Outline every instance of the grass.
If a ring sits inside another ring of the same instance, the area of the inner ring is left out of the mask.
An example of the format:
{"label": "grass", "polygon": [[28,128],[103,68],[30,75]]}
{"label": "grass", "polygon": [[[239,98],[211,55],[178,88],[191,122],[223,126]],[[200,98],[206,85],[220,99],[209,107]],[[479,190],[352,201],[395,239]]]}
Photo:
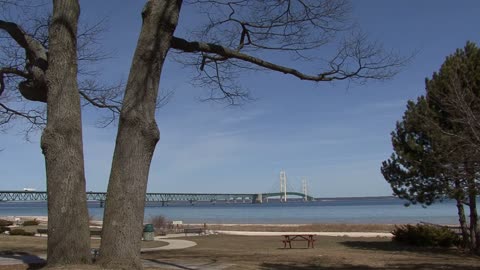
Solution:
{"label": "grass", "polygon": [[281,231],[298,232],[391,232],[395,227],[395,225],[389,224],[306,224],[308,225],[302,224],[298,225],[292,224],[288,225],[256,224],[207,224],[207,229],[212,230],[222,230],[245,231],[276,231],[283,232]]}
{"label": "grass", "polygon": [[[47,245],[47,238],[43,237],[16,236],[0,235],[0,253],[11,252],[24,252],[37,255],[46,253]],[[142,248],[146,248],[159,247],[167,245],[167,243],[158,241],[142,241]],[[91,239],[91,248],[98,248],[100,245],[100,239]]]}
{"label": "grass", "polygon": [[[154,263],[164,268],[147,267],[144,269],[222,269],[235,270],[239,269],[284,270],[291,269],[295,270],[332,269],[356,270],[361,269],[384,269],[388,270],[399,269],[404,270],[415,269],[452,270],[456,269],[469,270],[480,269],[480,257],[472,256],[456,249],[440,249],[418,248],[402,245],[393,242],[388,238],[357,238],[316,236],[315,249],[306,249],[306,242],[294,242],[294,249],[283,249],[282,238],[278,236],[274,237],[215,235],[178,238],[197,242],[197,246],[180,250],[165,250],[142,254],[142,258],[147,262]],[[7,250],[35,254],[44,254],[46,250],[46,238],[0,236],[0,252]],[[0,265],[0,269],[9,269],[14,270],[27,268],[4,268]],[[147,245],[153,242],[142,242]],[[95,241],[91,245],[99,245]],[[86,269],[96,269],[94,266]]]}
{"label": "grass", "polygon": [[227,266],[226,269],[357,269],[463,269],[467,270],[480,269],[480,258],[467,255],[455,249],[420,249],[399,245],[386,238],[359,238],[337,237],[317,237],[314,249],[307,249],[305,242],[296,242],[293,249],[284,249],[280,237],[257,237],[217,235],[219,236],[202,236],[185,238],[197,242],[197,246],[180,251],[163,251],[159,253],[145,254],[143,258],[173,264],[178,264],[191,261],[206,265],[210,264]]}

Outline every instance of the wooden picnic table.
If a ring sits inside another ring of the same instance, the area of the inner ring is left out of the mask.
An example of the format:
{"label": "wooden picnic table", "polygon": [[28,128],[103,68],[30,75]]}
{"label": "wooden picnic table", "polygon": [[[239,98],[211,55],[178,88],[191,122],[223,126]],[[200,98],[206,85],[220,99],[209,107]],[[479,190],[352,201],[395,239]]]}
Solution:
{"label": "wooden picnic table", "polygon": [[290,234],[286,235],[283,235],[284,239],[282,242],[284,243],[284,248],[286,248],[288,243],[289,248],[292,248],[292,246],[291,242],[294,241],[306,241],[307,243],[307,248],[314,248],[315,234]]}

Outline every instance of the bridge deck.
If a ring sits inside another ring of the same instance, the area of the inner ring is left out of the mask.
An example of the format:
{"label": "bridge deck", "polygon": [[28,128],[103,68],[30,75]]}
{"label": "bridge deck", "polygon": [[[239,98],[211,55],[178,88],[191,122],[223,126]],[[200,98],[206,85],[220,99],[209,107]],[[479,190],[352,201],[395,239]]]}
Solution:
{"label": "bridge deck", "polygon": [[[161,202],[184,201],[191,202],[202,201],[206,202],[223,201],[249,201],[254,202],[258,199],[260,195],[264,198],[276,197],[282,195],[282,193],[266,193],[256,194],[234,193],[224,193],[226,194],[218,193],[147,193],[145,200],[147,202]],[[47,192],[43,191],[0,191],[0,201],[47,201]],[[88,201],[105,201],[107,196],[107,192],[87,192],[86,195]],[[304,194],[296,192],[287,192],[287,195],[292,195],[301,197],[305,197]],[[312,201],[313,197],[307,195],[307,200]]]}

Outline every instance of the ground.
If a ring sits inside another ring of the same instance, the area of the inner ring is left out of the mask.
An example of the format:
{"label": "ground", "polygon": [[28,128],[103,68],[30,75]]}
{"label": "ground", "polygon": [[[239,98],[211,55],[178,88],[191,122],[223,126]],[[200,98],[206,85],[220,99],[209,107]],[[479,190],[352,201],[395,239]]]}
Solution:
{"label": "ground", "polygon": [[359,238],[337,237],[317,237],[314,249],[305,249],[306,243],[302,242],[295,243],[297,248],[293,249],[284,249],[280,237],[266,237],[228,236],[223,235],[219,236],[196,237],[188,239],[198,242],[196,247],[178,251],[165,251],[160,254],[144,254],[144,259],[158,260],[171,263],[194,260],[202,261],[206,264],[204,269],[209,269],[207,264],[216,265],[223,264],[228,266],[224,269],[286,269],[308,270],[313,269],[463,269],[467,270],[474,269],[480,269],[480,258],[467,255],[455,249],[444,250],[432,249],[421,249],[402,246],[391,242],[389,238]]}
{"label": "ground", "polygon": [[[400,269],[404,270],[411,269],[458,269],[467,270],[480,269],[480,257],[468,255],[456,249],[437,249],[415,248],[392,243],[389,238],[359,238],[318,236],[314,249],[306,249],[306,242],[294,242],[294,249],[283,249],[282,237],[276,236],[245,236],[210,235],[206,236],[183,237],[179,238],[194,241],[198,244],[190,248],[179,250],[167,250],[141,254],[147,269],[246,269],[279,270],[342,269],[346,270],[355,269]],[[32,237],[17,237],[1,236],[0,241],[0,253],[19,251],[32,254],[44,254],[46,250],[46,243],[44,238]],[[0,269],[14,270],[21,269],[36,269],[23,266],[0,266]]]}

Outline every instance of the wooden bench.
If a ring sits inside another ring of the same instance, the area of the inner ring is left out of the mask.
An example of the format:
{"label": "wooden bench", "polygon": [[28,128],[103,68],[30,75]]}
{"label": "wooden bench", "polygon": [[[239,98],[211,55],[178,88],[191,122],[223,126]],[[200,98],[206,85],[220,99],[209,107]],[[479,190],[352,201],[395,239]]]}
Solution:
{"label": "wooden bench", "polygon": [[314,248],[314,246],[315,238],[314,240],[315,235],[313,234],[290,234],[288,235],[283,235],[284,239],[282,241],[284,245],[284,248],[287,248],[287,243],[289,248],[292,248],[292,242],[297,241],[306,241],[307,243],[307,248]]}
{"label": "wooden bench", "polygon": [[102,229],[100,228],[90,228],[90,236],[97,236],[101,237]]}
{"label": "wooden bench", "polygon": [[48,233],[48,229],[44,228],[37,228],[37,233],[41,235],[43,234],[47,235]]}
{"label": "wooden bench", "polygon": [[462,231],[460,226],[450,225],[443,225],[426,222],[420,222],[420,224],[424,225],[431,226],[439,228],[446,228],[453,232],[454,233],[459,236],[462,236]]}
{"label": "wooden bench", "polygon": [[184,232],[186,236],[189,233],[204,234],[205,232],[206,231],[202,228],[184,228]]}
{"label": "wooden bench", "polygon": [[94,262],[100,254],[100,250],[97,248],[91,248],[91,254],[93,257]]}

